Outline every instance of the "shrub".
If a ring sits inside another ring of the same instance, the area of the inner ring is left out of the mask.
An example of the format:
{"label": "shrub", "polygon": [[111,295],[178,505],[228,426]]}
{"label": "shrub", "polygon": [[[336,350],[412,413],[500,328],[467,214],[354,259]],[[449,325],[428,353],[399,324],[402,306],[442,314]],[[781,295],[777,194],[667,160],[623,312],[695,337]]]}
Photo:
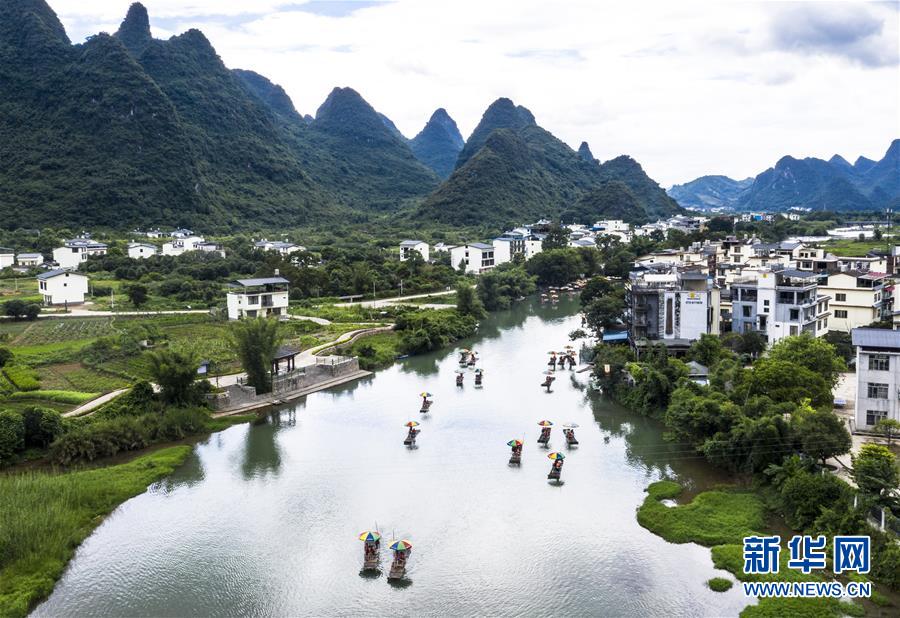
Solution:
{"label": "shrub", "polygon": [[24,448],[25,429],[22,415],[16,412],[10,410],[0,411],[0,464],[4,465],[13,461],[17,453]]}
{"label": "shrub", "polygon": [[13,359],[13,355],[12,351],[4,347],[0,347],[0,367],[3,367],[7,364]]}
{"label": "shrub", "polygon": [[710,589],[717,592],[725,592],[731,589],[733,584],[732,581],[726,578],[718,577],[714,577],[707,581],[707,584]]}
{"label": "shrub", "polygon": [[844,482],[830,474],[817,474],[806,472],[802,472],[786,480],[781,489],[781,497],[787,521],[792,527],[798,530],[807,530],[821,513],[824,507],[835,503],[842,497],[848,486]]}
{"label": "shrub", "polygon": [[62,416],[56,410],[34,406],[25,409],[22,413],[24,428],[24,441],[26,447],[46,447],[63,432]]}
{"label": "shrub", "polygon": [[31,390],[33,391],[17,392],[10,394],[10,399],[31,400],[39,400],[65,404],[74,405],[79,405],[90,401],[98,396],[98,393],[86,393],[75,391],[51,390]]}
{"label": "shrub", "polygon": [[3,368],[3,372],[12,384],[18,389],[24,391],[30,391],[40,389],[40,384],[39,377],[36,371],[28,367],[20,365],[8,365]]}

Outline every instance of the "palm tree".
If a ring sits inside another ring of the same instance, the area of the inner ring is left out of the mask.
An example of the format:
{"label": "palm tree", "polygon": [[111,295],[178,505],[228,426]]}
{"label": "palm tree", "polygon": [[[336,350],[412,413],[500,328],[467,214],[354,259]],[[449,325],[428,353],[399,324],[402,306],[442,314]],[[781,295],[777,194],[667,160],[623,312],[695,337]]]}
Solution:
{"label": "palm tree", "polygon": [[278,321],[261,317],[253,319],[247,319],[233,323],[230,332],[230,347],[238,357],[247,375],[248,384],[256,388],[258,394],[271,392],[272,386],[272,377],[270,371],[270,364],[283,340],[283,335],[280,331]]}

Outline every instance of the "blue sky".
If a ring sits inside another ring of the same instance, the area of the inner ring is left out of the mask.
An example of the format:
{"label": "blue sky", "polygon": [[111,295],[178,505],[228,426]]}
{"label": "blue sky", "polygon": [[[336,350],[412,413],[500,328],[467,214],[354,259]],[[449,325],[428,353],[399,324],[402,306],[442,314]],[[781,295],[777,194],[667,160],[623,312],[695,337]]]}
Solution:
{"label": "blue sky", "polygon": [[[900,136],[900,67],[898,63],[898,2],[753,2],[705,1],[602,3],[589,0],[547,2],[536,0],[392,0],[384,2],[339,0],[254,0],[146,0],[154,35],[164,39],[194,27],[204,31],[228,67],[256,70],[284,87],[301,113],[313,113],[334,86],[352,86],[411,138],[438,107],[445,107],[467,137],[490,102],[503,95],[530,109],[543,126],[575,148],[585,139],[601,160],[630,153],[664,186],[705,174],[755,175],[784,155],[829,157],[837,152],[852,162],[859,155],[880,159],[892,138]],[[50,0],[74,42],[99,31],[114,31],[127,11],[128,0]]]}

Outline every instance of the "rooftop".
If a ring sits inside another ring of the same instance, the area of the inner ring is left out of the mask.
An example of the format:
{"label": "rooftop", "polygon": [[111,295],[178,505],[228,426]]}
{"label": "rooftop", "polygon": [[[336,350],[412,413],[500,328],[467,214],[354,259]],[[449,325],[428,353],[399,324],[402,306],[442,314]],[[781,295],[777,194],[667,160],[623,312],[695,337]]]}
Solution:
{"label": "rooftop", "polygon": [[493,250],[493,246],[491,245],[486,244],[484,243],[477,242],[473,243],[469,243],[469,245],[468,246],[482,250]]}
{"label": "rooftop", "polygon": [[855,328],[851,330],[852,344],[858,346],[874,348],[887,348],[900,350],[900,330],[896,330],[869,328]]}
{"label": "rooftop", "polygon": [[83,277],[86,276],[74,271],[65,269],[54,269],[43,272],[37,275],[37,280],[45,280],[49,279],[54,278],[61,275],[67,275],[71,274]]}
{"label": "rooftop", "polygon": [[282,277],[271,277],[267,278],[240,279],[235,281],[236,284],[242,287],[252,287],[277,284],[289,284],[288,280]]}
{"label": "rooftop", "polygon": [[424,242],[425,241],[412,239],[412,240],[408,239],[407,240],[403,240],[400,244],[401,247],[411,247],[424,243]]}

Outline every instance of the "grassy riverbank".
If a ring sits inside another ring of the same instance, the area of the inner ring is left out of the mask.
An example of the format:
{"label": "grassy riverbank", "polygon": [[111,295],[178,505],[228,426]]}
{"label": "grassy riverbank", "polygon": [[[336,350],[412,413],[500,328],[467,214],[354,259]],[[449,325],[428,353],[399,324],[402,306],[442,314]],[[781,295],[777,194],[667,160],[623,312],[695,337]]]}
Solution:
{"label": "grassy riverbank", "polygon": [[[788,551],[782,551],[779,573],[772,575],[744,575],[743,570],[743,536],[765,533],[766,508],[762,499],[755,492],[719,490],[700,493],[690,503],[667,507],[661,500],[674,499],[681,493],[683,487],[671,481],[659,481],[648,486],[648,496],[638,510],[637,519],[641,525],[670,542],[677,543],[693,542],[710,547],[715,567],[731,572],[739,581],[821,581],[822,577],[813,574],[805,575],[787,567]],[[859,616],[864,612],[862,606],[833,599],[788,599],[762,598],[757,605],[746,607],[740,615],[745,618],[764,618],[786,616],[802,617]],[[721,581],[716,586],[724,587]]]}
{"label": "grassy riverbank", "polygon": [[191,447],[184,445],[162,449],[120,465],[60,474],[37,472],[0,476],[0,617],[23,617],[31,608],[48,595],[78,546],[103,520],[115,508],[128,499],[145,491],[147,486],[171,473],[189,454]]}

